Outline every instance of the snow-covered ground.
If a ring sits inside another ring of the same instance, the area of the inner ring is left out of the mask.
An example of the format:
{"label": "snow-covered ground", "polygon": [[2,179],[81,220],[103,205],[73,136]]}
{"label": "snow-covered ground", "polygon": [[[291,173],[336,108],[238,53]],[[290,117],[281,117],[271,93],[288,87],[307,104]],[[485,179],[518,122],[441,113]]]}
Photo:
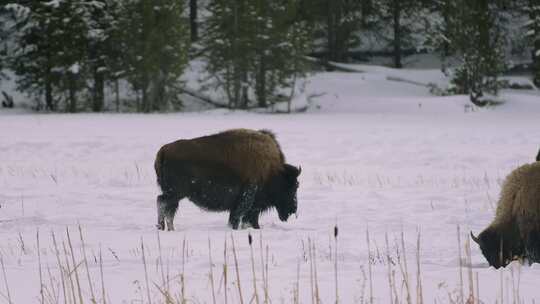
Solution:
{"label": "snow-covered ground", "polygon": [[[406,291],[400,266],[406,256],[412,301],[417,302],[417,235],[421,236],[420,265],[423,300],[427,303],[453,303],[460,292],[459,258],[457,227],[461,230],[461,242],[465,244],[469,231],[480,232],[493,218],[502,179],[516,166],[533,161],[540,146],[540,97],[539,93],[504,92],[504,105],[486,109],[472,107],[465,96],[431,97],[426,87],[388,79],[388,73],[372,72],[363,73],[325,73],[313,75],[306,88],[311,105],[306,113],[290,115],[265,115],[221,110],[181,114],[80,114],[76,115],[34,114],[18,110],[0,110],[0,256],[5,266],[6,277],[0,271],[0,303],[8,303],[8,285],[12,303],[35,303],[40,301],[40,268],[45,303],[64,303],[62,283],[66,286],[69,297],[78,299],[77,273],[85,303],[91,298],[78,227],[82,228],[94,296],[102,303],[101,267],[107,303],[148,303],[148,292],[153,303],[163,303],[163,276],[170,279],[169,289],[179,298],[183,273],[185,297],[194,303],[212,303],[212,290],[208,274],[213,270],[217,303],[225,303],[223,286],[224,242],[228,241],[227,303],[240,303],[231,240],[235,239],[244,303],[248,303],[254,294],[248,233],[254,236],[255,267],[259,297],[263,299],[260,240],[268,247],[268,290],[272,303],[293,303],[299,268],[300,303],[311,303],[309,239],[316,245],[317,282],[322,303],[335,303],[333,228],[338,225],[338,279],[340,303],[369,303],[369,264],[372,268],[374,303],[387,303],[390,296],[388,250],[395,294],[401,303],[406,303]],[[303,166],[299,194],[299,217],[283,224],[272,211],[261,218],[262,231],[246,230],[232,232],[227,226],[227,214],[203,212],[188,201],[182,201],[176,220],[177,231],[160,233],[161,259],[156,229],[155,197],[158,193],[153,166],[155,154],[161,145],[178,138],[188,138],[237,127],[274,129],[289,163]],[[478,276],[480,299],[488,303],[510,303],[518,296],[526,303],[539,300],[540,265],[518,267],[517,262],[503,270],[490,269],[477,246],[472,244],[472,273]],[[71,271],[71,280],[61,280],[58,264],[74,266],[70,255],[65,256],[63,245],[70,251],[66,231],[69,227],[77,271]],[[52,239],[53,232],[61,252],[58,263]],[[468,274],[463,268],[464,293],[468,294]],[[405,254],[398,248],[402,231],[405,239]],[[211,243],[213,264],[209,266],[209,239]],[[368,227],[371,242],[369,254],[366,237]],[[140,242],[145,247],[146,273]],[[41,243],[38,256],[37,232]],[[386,249],[385,235],[391,248]],[[103,263],[98,262],[101,249]]]}

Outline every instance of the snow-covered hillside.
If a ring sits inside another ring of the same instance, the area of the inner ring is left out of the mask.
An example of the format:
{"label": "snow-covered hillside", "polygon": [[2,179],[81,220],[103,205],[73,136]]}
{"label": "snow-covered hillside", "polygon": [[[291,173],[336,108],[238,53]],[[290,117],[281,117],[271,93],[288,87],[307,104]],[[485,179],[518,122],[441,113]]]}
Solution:
{"label": "snow-covered hillside", "polygon": [[[40,270],[45,303],[63,303],[64,289],[70,299],[68,303],[79,302],[77,280],[86,303],[93,295],[102,303],[102,277],[107,303],[148,303],[165,303],[163,292],[168,289],[181,299],[182,281],[186,299],[194,303],[213,303],[209,273],[213,269],[216,303],[225,303],[223,284],[224,243],[227,239],[227,303],[240,303],[231,240],[234,236],[244,302],[248,304],[254,293],[248,233],[253,233],[256,279],[260,303],[264,299],[259,238],[268,249],[268,292],[272,303],[295,303],[295,289],[299,286],[299,303],[311,303],[309,242],[316,245],[317,285],[322,303],[335,303],[333,228],[339,226],[337,255],[339,303],[369,303],[369,268],[371,264],[374,303],[388,303],[391,294],[406,304],[406,290],[400,265],[407,259],[409,288],[413,302],[417,302],[417,237],[420,232],[420,269],[423,300],[427,303],[454,303],[461,292],[457,227],[463,245],[470,230],[477,233],[487,226],[493,217],[502,180],[515,166],[533,161],[540,146],[540,96],[534,92],[504,91],[505,104],[487,109],[472,108],[466,96],[432,97],[424,86],[389,79],[383,72],[314,74],[306,87],[305,97],[311,102],[307,113],[291,115],[266,115],[218,110],[199,113],[138,115],[92,114],[67,115],[30,113],[19,110],[0,110],[0,252],[6,275],[0,274],[0,303],[8,302],[8,291],[13,303],[40,303]],[[176,221],[177,231],[158,234],[155,229],[157,188],[152,164],[158,147],[177,138],[188,138],[236,127],[272,129],[276,133],[289,163],[303,166],[299,196],[299,218],[282,224],[273,211],[261,217],[262,230],[231,231],[227,226],[227,214],[205,213],[188,201],[182,201]],[[518,297],[527,303],[539,300],[540,265],[520,267],[516,262],[503,271],[491,269],[474,243],[471,251],[473,279],[478,274],[480,299],[486,303],[509,303]],[[69,263],[71,279],[61,280],[59,264],[65,268]],[[92,287],[88,284],[82,249],[86,252]],[[469,276],[463,268],[464,294],[468,295]],[[74,254],[73,262],[65,228],[69,228]],[[60,251],[58,261],[52,237],[53,233]],[[211,243],[213,264],[209,265],[209,239]],[[84,248],[78,230],[79,224],[84,234]],[[370,240],[369,253],[365,235],[368,228]],[[401,232],[404,236],[405,254],[401,249]],[[37,231],[41,247],[37,251]],[[140,242],[144,245],[144,265]]]}

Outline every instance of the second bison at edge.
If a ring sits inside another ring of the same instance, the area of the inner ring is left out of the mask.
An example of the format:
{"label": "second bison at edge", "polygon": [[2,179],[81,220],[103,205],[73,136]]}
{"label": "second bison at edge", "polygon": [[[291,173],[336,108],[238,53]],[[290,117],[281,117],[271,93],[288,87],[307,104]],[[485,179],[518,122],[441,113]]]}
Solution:
{"label": "second bison at edge", "polygon": [[158,228],[164,231],[166,223],[168,230],[174,230],[173,220],[180,200],[186,198],[205,210],[214,211],[230,211],[229,223],[233,229],[238,229],[240,222],[249,224],[254,228],[259,228],[258,218],[261,213],[272,208],[277,210],[280,220],[285,221],[297,211],[297,197],[298,179],[301,169],[285,163],[285,158],[273,133],[265,130],[258,131],[245,129],[235,129],[208,136],[185,140],[180,140],[164,145],[156,156],[155,167],[158,183],[163,193],[157,197]]}

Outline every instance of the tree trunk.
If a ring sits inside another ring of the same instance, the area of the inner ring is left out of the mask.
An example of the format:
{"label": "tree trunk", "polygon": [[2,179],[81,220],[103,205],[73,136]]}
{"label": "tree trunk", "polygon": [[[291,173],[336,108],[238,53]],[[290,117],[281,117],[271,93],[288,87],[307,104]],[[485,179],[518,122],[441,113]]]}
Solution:
{"label": "tree trunk", "polygon": [[47,73],[47,75],[45,78],[45,92],[46,110],[53,111],[55,110],[52,91],[51,77],[50,73]]}
{"label": "tree trunk", "polygon": [[533,81],[536,86],[540,88],[540,0],[529,0],[530,19],[532,23],[533,31],[533,48],[532,52],[533,70]]}
{"label": "tree trunk", "polygon": [[394,35],[393,39],[394,53],[394,68],[402,68],[402,44],[401,19],[402,8],[400,2],[401,0],[392,0],[393,10],[393,27]]}
{"label": "tree trunk", "polygon": [[69,109],[68,109],[70,113],[75,113],[77,110],[76,91],[77,93],[76,84],[76,79],[77,75],[73,73],[70,72],[68,78],[69,76]]}
{"label": "tree trunk", "polygon": [[104,105],[104,77],[103,73],[99,72],[96,68],[94,71],[94,77],[93,98],[93,105],[92,110],[95,112],[99,112],[103,111]]}
{"label": "tree trunk", "polygon": [[261,107],[267,107],[267,98],[266,89],[267,91],[266,82],[266,60],[263,54],[260,55],[260,60],[257,83],[257,90],[258,106]]}
{"label": "tree trunk", "polygon": [[197,21],[198,17],[198,13],[197,0],[190,0],[190,21],[191,37],[191,41],[195,43],[198,39],[198,23]]}
{"label": "tree trunk", "polygon": [[327,0],[327,49],[328,47],[327,61],[332,61],[336,60],[335,55],[335,47],[336,49],[335,40],[335,36],[336,32],[334,18],[335,18],[333,10],[334,2],[334,1],[338,1],[336,0]]}
{"label": "tree trunk", "polygon": [[120,110],[120,104],[119,87],[119,80],[117,79],[116,78],[114,82],[115,86],[115,96],[116,112],[119,112]]}
{"label": "tree trunk", "polygon": [[247,109],[248,107],[249,102],[248,89],[248,84],[247,86],[248,78],[248,73],[246,70],[242,70],[241,75],[241,101],[240,99],[242,109]]}

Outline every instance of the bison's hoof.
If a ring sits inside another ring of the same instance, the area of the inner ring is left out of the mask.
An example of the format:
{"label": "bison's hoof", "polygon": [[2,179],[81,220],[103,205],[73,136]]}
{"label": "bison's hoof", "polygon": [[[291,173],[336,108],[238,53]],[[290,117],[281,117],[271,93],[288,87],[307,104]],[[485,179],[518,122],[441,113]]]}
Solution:
{"label": "bison's hoof", "polygon": [[164,224],[157,224],[156,227],[158,230],[164,230],[165,229]]}

